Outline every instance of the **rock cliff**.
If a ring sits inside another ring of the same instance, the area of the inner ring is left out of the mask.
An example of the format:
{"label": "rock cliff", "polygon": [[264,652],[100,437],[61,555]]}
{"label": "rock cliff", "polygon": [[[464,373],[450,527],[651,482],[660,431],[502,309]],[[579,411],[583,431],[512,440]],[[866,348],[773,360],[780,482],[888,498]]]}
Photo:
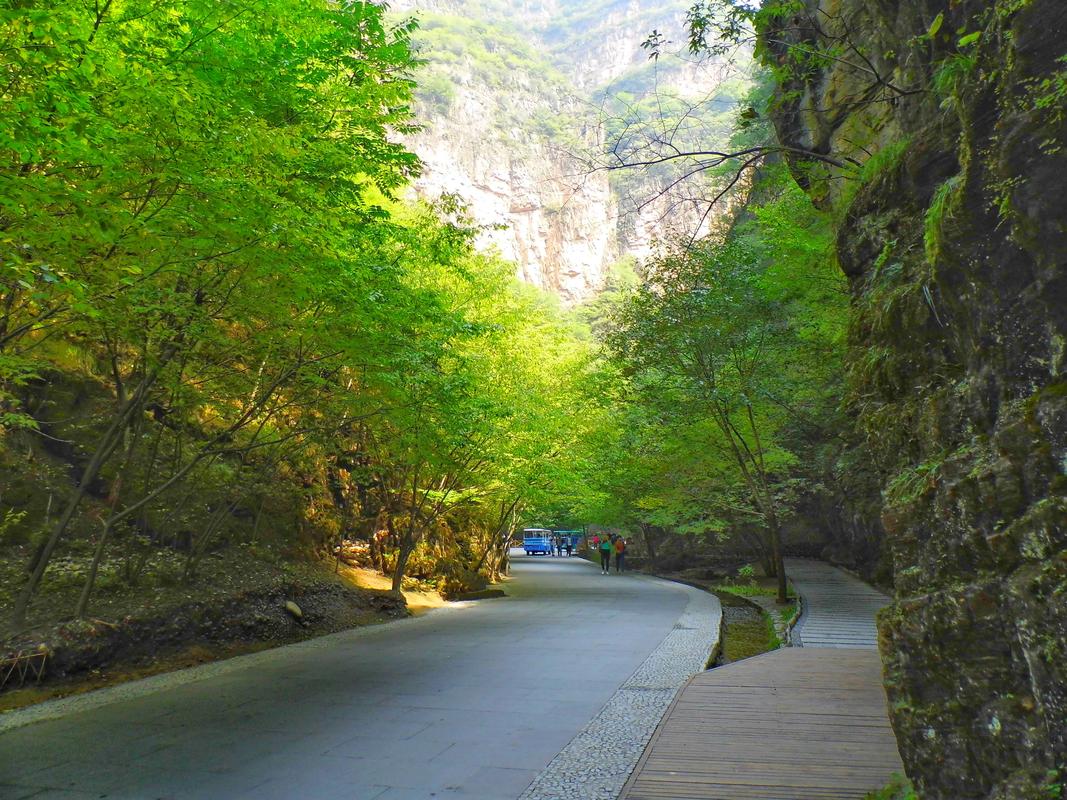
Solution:
{"label": "rock cliff", "polygon": [[[805,0],[794,15],[764,33],[781,78],[775,123],[783,143],[812,154],[793,157],[794,172],[814,197],[837,214],[837,252],[853,294],[848,408],[855,423],[852,463],[867,466],[851,479],[858,527],[868,539],[883,530],[895,585],[895,604],[879,621],[891,715],[908,773],[927,800],[1052,798],[1063,796],[1067,772],[1067,217],[1062,198],[1067,159],[1067,8],[1061,0],[877,0]],[[832,53],[833,60],[796,59],[804,49]]]}
{"label": "rock cliff", "polygon": [[[451,193],[465,200],[475,221],[486,227],[481,242],[516,263],[520,278],[559,294],[565,303],[579,302],[598,291],[609,268],[623,256],[647,256],[657,238],[700,225],[701,207],[683,203],[681,213],[666,213],[678,206],[678,198],[655,199],[656,182],[592,167],[630,108],[656,93],[689,103],[717,102],[723,111],[743,86],[744,62],[739,68],[742,78],[725,77],[722,65],[698,65],[666,56],[659,65],[651,64],[639,44],[653,28],[680,31],[686,2],[659,4],[644,0],[606,0],[588,5],[566,0],[523,2],[515,0],[413,0],[393,7],[398,13],[415,15],[421,23],[415,40],[427,63],[419,80],[418,117],[425,129],[410,141],[425,165],[415,191],[429,198]],[[726,137],[729,127],[720,124],[714,135]]]}

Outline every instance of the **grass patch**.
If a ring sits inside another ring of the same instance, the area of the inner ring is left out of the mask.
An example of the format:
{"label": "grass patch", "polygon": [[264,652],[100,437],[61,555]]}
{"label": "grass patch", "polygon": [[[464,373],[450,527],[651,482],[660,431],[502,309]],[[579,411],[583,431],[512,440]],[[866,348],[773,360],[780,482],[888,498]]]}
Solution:
{"label": "grass patch", "polygon": [[961,176],[956,175],[942,183],[935,192],[930,205],[924,216],[924,249],[927,261],[932,266],[938,259],[942,250],[943,236],[943,227],[946,221],[951,215],[950,204],[952,200],[953,193],[960,184]]}
{"label": "grass patch", "polygon": [[867,794],[864,800],[920,800],[911,782],[904,776],[897,774],[891,778],[889,783],[883,788]]}
{"label": "grass patch", "polygon": [[778,606],[778,610],[787,626],[793,622],[797,616],[799,611],[799,606],[795,598],[791,598],[787,604]]}
{"label": "grass patch", "polygon": [[888,144],[868,158],[859,171],[848,180],[839,196],[834,202],[831,214],[834,219],[841,221],[846,217],[852,204],[862,188],[884,177],[899,167],[908,151],[911,141],[909,136]]}
{"label": "grass patch", "polygon": [[[713,587],[713,591],[727,592],[744,597],[766,596],[777,597],[777,579],[762,577],[750,577],[735,580],[727,579]],[[787,598],[795,598],[795,593],[791,587],[787,587]]]}
{"label": "grass patch", "polygon": [[725,623],[720,664],[727,664],[777,649],[781,644],[775,632],[773,623],[769,615],[761,609],[729,591],[715,590],[714,594],[719,598],[722,604]]}

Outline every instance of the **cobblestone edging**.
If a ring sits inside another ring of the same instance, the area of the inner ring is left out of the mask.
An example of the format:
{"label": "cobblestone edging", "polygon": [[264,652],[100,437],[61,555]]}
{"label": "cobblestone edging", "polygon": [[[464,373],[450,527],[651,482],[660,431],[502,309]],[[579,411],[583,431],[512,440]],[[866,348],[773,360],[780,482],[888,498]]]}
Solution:
{"label": "cobblestone edging", "polygon": [[644,749],[678,691],[693,675],[704,669],[718,644],[722,612],[718,599],[710,593],[680,584],[674,584],[689,594],[688,604],[673,629],[584,729],[559,753],[522,794],[518,800],[615,800],[642,755]]}

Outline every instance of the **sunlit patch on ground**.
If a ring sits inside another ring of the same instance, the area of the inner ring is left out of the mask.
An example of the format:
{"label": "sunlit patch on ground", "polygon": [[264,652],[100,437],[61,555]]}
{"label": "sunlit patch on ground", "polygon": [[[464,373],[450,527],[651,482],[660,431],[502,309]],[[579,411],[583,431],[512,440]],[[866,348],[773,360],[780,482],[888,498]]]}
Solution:
{"label": "sunlit patch on ground", "polygon": [[[391,578],[371,569],[347,566],[342,564],[341,573],[358,587],[376,590],[387,591],[391,590]],[[416,591],[404,590],[402,593],[411,612],[416,615],[447,605],[447,601],[443,599],[439,593],[432,591]]]}

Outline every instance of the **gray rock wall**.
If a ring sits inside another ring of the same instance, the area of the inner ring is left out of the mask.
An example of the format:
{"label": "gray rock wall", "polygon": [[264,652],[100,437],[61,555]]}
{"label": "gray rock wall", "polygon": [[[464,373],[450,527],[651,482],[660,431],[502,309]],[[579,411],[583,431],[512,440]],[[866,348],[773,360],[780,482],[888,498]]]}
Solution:
{"label": "gray rock wall", "polygon": [[1067,204],[1067,6],[1060,0],[915,0],[824,0],[819,8],[810,0],[807,13],[779,22],[770,59],[787,66],[791,47],[838,47],[836,60],[808,65],[783,81],[774,120],[784,143],[844,162],[865,163],[862,171],[834,168],[797,155],[792,166],[814,198],[838,215],[838,257],[853,292],[847,405],[853,422],[856,459],[875,473],[855,486],[873,529],[880,523],[891,560],[897,598],[879,622],[891,716],[908,772],[927,800],[1056,798],[1067,781]]}
{"label": "gray rock wall", "polygon": [[[424,130],[409,140],[425,167],[414,188],[422,198],[456,194],[467,203],[472,218],[485,228],[480,243],[516,263],[519,278],[557,294],[568,305],[587,299],[600,289],[610,268],[624,256],[642,258],[650,254],[656,240],[674,233],[688,233],[702,225],[703,205],[676,196],[655,198],[664,176],[644,180],[637,172],[619,173],[591,169],[592,161],[612,146],[604,129],[620,109],[604,98],[625,90],[631,103],[658,87],[665,99],[681,95],[694,103],[708,101],[711,88],[735,75],[733,70],[665,55],[657,68],[640,45],[654,27],[669,32],[680,45],[685,0],[665,4],[646,0],[600,0],[591,4],[565,0],[404,0],[390,6],[396,13],[423,15],[428,26],[469,19],[484,23],[486,48],[512,58],[508,73],[490,75],[474,55],[434,51],[432,36],[424,36],[425,76],[449,86],[447,102],[421,102],[416,109]],[[647,118],[646,110],[632,114]]]}

